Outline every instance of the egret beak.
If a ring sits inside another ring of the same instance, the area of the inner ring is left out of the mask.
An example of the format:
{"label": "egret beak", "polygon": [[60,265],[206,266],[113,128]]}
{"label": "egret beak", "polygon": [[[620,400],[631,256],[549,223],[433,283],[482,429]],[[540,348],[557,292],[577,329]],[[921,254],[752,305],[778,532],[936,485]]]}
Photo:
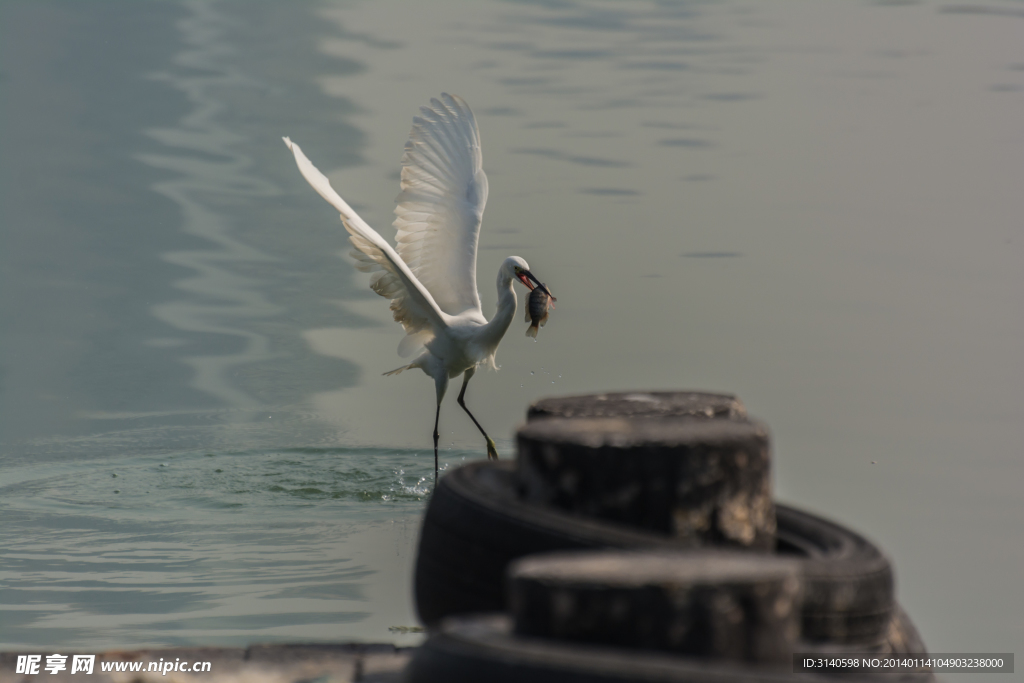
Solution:
{"label": "egret beak", "polygon": [[518,276],[519,278],[525,286],[532,291],[536,287],[538,287],[554,301],[558,301],[545,286],[529,271],[522,271]]}

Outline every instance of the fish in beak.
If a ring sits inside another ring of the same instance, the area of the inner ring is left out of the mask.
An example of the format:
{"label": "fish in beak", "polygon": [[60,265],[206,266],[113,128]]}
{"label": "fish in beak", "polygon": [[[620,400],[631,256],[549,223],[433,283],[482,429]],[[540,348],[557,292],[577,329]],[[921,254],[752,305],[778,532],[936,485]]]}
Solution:
{"label": "fish in beak", "polygon": [[517,276],[524,285],[531,291],[536,287],[538,287],[551,298],[552,301],[558,301],[543,284],[529,271],[524,270],[519,272]]}
{"label": "fish in beak", "polygon": [[543,285],[540,284],[531,291],[526,308],[526,321],[532,323],[526,332],[526,336],[536,339],[539,328],[545,325],[549,316],[549,310],[554,307],[553,300]]}

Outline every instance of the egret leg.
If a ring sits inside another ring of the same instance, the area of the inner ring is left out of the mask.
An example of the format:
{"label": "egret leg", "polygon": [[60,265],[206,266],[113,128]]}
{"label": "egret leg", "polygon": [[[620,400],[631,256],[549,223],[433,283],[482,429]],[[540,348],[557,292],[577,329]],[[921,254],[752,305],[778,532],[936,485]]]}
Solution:
{"label": "egret leg", "polygon": [[435,463],[435,486],[436,488],[439,470],[438,448],[439,438],[439,432],[438,428],[441,403],[448,386],[448,375],[442,371],[440,375],[435,376],[435,387],[437,399],[437,405],[433,435]]}
{"label": "egret leg", "polygon": [[458,404],[462,407],[485,438],[486,442],[488,459],[495,460],[499,459],[495,443],[487,434],[483,428],[467,407],[464,401],[465,394],[469,380],[475,373],[475,367],[464,372],[464,381],[458,399]]}
{"label": "egret leg", "polygon": [[436,409],[435,422],[433,433],[433,438],[435,462],[435,487],[437,482],[439,466],[438,461],[438,451],[439,433],[438,428],[440,408],[440,402],[439,402]]}

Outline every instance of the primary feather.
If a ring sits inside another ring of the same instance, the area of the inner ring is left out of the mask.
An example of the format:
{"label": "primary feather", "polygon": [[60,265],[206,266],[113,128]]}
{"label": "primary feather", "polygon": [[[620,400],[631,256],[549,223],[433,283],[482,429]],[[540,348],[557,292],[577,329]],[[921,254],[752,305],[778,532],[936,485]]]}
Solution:
{"label": "primary feather", "polygon": [[431,294],[419,281],[399,255],[382,237],[360,218],[334,190],[329,181],[308,159],[297,144],[285,136],[284,141],[292,152],[302,175],[319,194],[340,212],[342,221],[355,248],[351,253],[357,259],[356,267],[365,272],[371,272],[371,288],[380,295],[391,299],[391,307],[395,320],[401,323],[407,334],[424,338],[447,326],[449,316],[439,309]]}
{"label": "primary feather", "polygon": [[405,357],[423,348],[455,315],[485,324],[476,283],[476,261],[480,227],[488,192],[487,178],[483,170],[479,132],[472,112],[461,98],[443,93],[440,100],[432,98],[430,107],[422,107],[420,116],[415,117],[402,160],[401,189],[395,210],[396,250],[356,214],[331,186],[328,180],[306,157],[299,146],[286,137],[285,142],[294,155],[300,171],[317,192],[338,210],[355,249],[351,253],[359,270],[371,273],[370,286],[376,293],[391,300],[391,309],[395,320],[402,324],[407,336],[399,344],[399,354]]}
{"label": "primary feather", "polygon": [[443,94],[440,100],[432,98],[430,107],[421,107],[421,116],[415,117],[402,160],[401,191],[397,199],[395,226],[398,253],[423,285],[429,290],[440,309],[452,316],[474,311],[483,320],[476,279],[476,267],[479,232],[488,192],[487,178],[482,168],[480,137],[474,117],[467,104],[460,97]]}

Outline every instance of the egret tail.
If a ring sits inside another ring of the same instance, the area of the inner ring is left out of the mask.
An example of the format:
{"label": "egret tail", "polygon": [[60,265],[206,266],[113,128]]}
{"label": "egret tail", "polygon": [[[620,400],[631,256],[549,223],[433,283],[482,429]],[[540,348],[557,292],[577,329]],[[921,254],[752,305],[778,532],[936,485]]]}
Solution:
{"label": "egret tail", "polygon": [[399,374],[405,370],[414,368],[419,367],[416,363],[411,363],[406,365],[405,365],[387,372],[383,373],[383,376],[390,376]]}

